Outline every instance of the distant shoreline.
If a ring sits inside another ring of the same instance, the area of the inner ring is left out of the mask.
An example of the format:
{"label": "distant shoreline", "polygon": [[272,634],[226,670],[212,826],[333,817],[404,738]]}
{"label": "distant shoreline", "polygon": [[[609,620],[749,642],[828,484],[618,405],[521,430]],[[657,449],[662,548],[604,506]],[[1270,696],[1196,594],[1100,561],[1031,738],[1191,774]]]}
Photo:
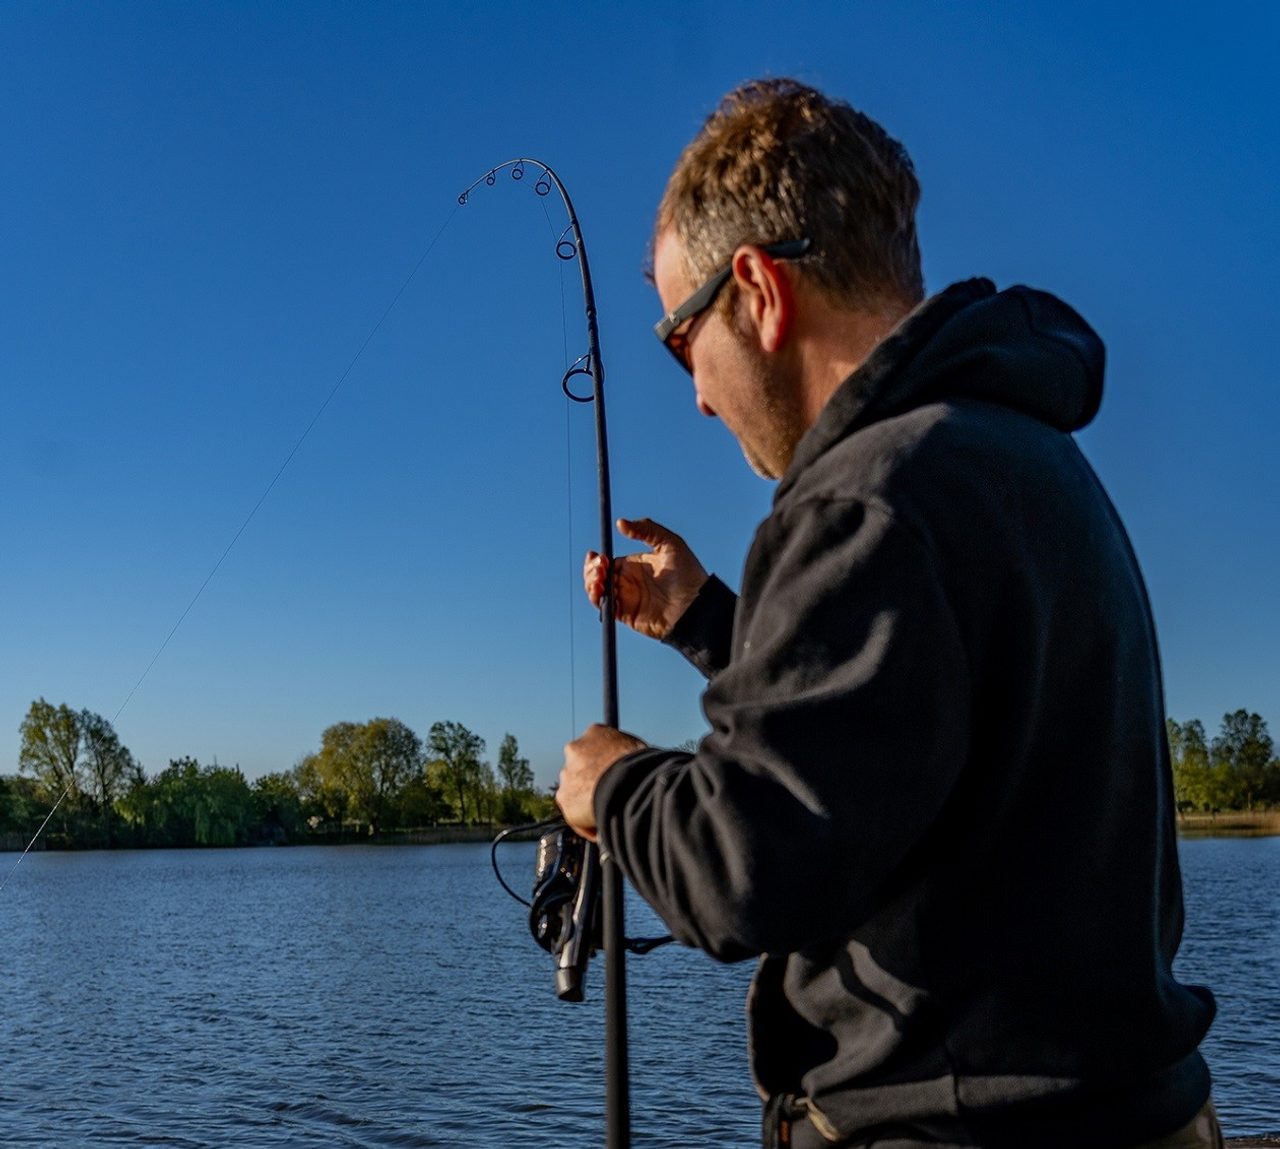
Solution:
{"label": "distant shoreline", "polygon": [[[372,839],[359,834],[335,835],[318,835],[301,842],[280,845],[345,845],[370,844],[382,846],[487,843],[502,830],[501,826],[455,826],[432,827],[408,831],[391,831]],[[1266,812],[1225,812],[1218,814],[1184,814],[1177,817],[1177,833],[1183,838],[1280,836],[1280,809]],[[0,854],[22,851],[28,839],[16,832],[0,833]],[[513,834],[511,840],[536,840],[537,831]],[[196,849],[261,848],[266,843],[243,847],[191,847]],[[36,842],[35,850],[45,850],[45,842]]]}
{"label": "distant shoreline", "polygon": [[1207,837],[1259,837],[1280,835],[1280,810],[1254,813],[1233,811],[1215,814],[1187,814],[1178,816],[1177,830],[1180,837],[1194,838]]}
{"label": "distant shoreline", "polygon": [[[59,843],[49,844],[43,839],[36,841],[33,851],[80,852],[84,849],[195,849],[199,850],[285,848],[300,846],[335,846],[368,845],[382,846],[468,844],[488,844],[507,827],[496,825],[442,826],[386,832],[375,837],[357,832],[316,834],[296,842],[261,842],[231,846],[143,846],[119,844],[113,847],[88,847],[66,846]],[[23,851],[30,839],[19,832],[0,832],[0,854]],[[513,841],[537,841],[538,830],[513,832],[507,839]]]}

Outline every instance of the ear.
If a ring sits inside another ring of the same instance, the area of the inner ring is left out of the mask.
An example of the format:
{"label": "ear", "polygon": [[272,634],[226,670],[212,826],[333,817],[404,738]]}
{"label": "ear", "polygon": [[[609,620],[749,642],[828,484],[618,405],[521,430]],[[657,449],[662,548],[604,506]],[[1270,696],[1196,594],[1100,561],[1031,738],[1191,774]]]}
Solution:
{"label": "ear", "polygon": [[732,260],[732,273],[741,298],[740,306],[746,306],[746,317],[763,352],[774,353],[782,349],[790,336],[795,319],[795,299],[787,272],[758,246],[744,245],[735,250]]}

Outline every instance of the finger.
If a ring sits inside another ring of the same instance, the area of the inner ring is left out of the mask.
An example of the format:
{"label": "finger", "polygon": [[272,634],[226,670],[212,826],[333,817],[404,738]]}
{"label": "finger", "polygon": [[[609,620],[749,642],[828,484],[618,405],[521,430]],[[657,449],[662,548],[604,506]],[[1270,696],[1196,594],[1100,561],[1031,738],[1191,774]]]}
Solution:
{"label": "finger", "polygon": [[605,590],[606,573],[606,560],[594,551],[588,553],[584,562],[583,572],[584,586],[589,599],[593,606],[598,607]]}
{"label": "finger", "polygon": [[655,549],[678,545],[681,541],[680,537],[664,526],[648,518],[638,520],[618,519],[617,526],[620,532],[628,538],[645,543]]}

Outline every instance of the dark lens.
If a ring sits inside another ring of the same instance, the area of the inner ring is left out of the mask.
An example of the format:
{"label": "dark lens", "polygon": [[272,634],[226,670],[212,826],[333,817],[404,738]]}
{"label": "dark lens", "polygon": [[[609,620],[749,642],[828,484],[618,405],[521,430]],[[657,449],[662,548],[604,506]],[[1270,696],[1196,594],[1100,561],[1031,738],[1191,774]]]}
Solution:
{"label": "dark lens", "polygon": [[686,372],[692,375],[692,368],[689,360],[687,330],[687,329],[673,331],[666,341],[666,345],[673,356]]}

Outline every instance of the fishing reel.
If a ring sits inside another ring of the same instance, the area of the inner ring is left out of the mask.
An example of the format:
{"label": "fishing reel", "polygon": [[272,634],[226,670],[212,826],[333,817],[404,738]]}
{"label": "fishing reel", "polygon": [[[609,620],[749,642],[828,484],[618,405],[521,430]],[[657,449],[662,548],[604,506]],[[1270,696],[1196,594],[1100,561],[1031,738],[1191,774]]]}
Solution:
{"label": "fishing reel", "polygon": [[[491,864],[499,883],[511,897],[529,908],[528,923],[533,939],[555,959],[557,997],[564,1001],[582,1002],[586,969],[591,955],[604,948],[602,906],[602,873],[599,849],[569,828],[561,818],[531,825],[511,827],[497,835],[491,845]],[[537,831],[542,832],[537,845],[532,902],[519,895],[505,880],[497,861],[497,848],[513,834]],[[630,953],[644,954],[675,940],[669,935],[647,938],[621,938],[621,946]]]}
{"label": "fishing reel", "polygon": [[556,994],[562,1001],[583,1001],[583,985],[588,959],[603,945],[600,900],[600,864],[598,850],[560,821],[547,829],[538,841],[529,925],[534,940],[556,959]]}

